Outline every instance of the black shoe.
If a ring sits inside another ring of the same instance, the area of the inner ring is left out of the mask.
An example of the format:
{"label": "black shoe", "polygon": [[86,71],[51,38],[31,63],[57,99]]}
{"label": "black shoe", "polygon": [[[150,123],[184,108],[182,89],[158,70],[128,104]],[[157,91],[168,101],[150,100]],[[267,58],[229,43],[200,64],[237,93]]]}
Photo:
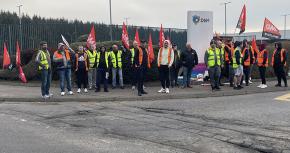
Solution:
{"label": "black shoe", "polygon": [[288,84],[285,84],[285,87],[288,87]]}
{"label": "black shoe", "polygon": [[276,84],[275,87],[282,87],[281,84]]}
{"label": "black shoe", "polygon": [[249,83],[246,83],[246,86],[249,86]]}
{"label": "black shoe", "polygon": [[100,92],[100,89],[96,89],[95,92]]}
{"label": "black shoe", "polygon": [[142,96],[141,92],[138,92],[138,96]]}
{"label": "black shoe", "polygon": [[113,86],[112,89],[113,89],[117,88]]}
{"label": "black shoe", "polygon": [[237,87],[233,87],[234,90],[240,90],[242,88]]}
{"label": "black shoe", "polygon": [[239,89],[243,89],[243,88],[240,84],[238,87]]}
{"label": "black shoe", "polygon": [[215,87],[216,90],[221,90],[221,88],[219,87]]}
{"label": "black shoe", "polygon": [[124,86],[121,86],[120,89],[125,89]]}
{"label": "black shoe", "polygon": [[216,88],[217,87],[212,87],[212,91],[214,91]]}
{"label": "black shoe", "polygon": [[108,89],[104,89],[104,92],[109,92]]}
{"label": "black shoe", "polygon": [[225,85],[221,83],[220,86],[224,86]]}
{"label": "black shoe", "polygon": [[147,92],[143,91],[142,90],[141,94],[149,94]]}
{"label": "black shoe", "polygon": [[187,85],[187,88],[194,88],[190,85]]}

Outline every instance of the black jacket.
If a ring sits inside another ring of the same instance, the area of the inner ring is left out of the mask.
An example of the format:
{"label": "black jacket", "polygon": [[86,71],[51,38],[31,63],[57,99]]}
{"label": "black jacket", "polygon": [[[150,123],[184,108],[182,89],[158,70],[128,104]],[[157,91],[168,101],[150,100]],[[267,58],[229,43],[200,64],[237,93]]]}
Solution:
{"label": "black jacket", "polygon": [[139,50],[135,49],[134,48],[135,54],[134,61],[134,65],[140,67],[138,66],[143,67],[147,67],[149,60],[148,62],[148,57],[147,50],[146,49],[141,47],[143,54],[142,64],[141,62],[140,64],[139,57]]}
{"label": "black jacket", "polygon": [[196,67],[194,66],[198,65],[198,59],[197,52],[195,50],[191,49],[190,51],[186,50],[185,49],[182,53],[181,51],[180,60],[182,64],[182,66],[183,66],[191,68]]}

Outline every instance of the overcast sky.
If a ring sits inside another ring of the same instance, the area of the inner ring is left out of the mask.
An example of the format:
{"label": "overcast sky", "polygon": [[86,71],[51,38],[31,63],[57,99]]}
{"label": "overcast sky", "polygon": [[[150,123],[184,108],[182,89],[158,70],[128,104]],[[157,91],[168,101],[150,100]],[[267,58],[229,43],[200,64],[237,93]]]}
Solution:
{"label": "overcast sky", "polygon": [[[113,24],[120,24],[125,20],[124,18],[129,17],[129,24],[144,26],[155,26],[159,27],[161,23],[166,27],[175,28],[186,28],[187,24],[187,10],[208,11],[214,11],[214,30],[221,33],[224,33],[224,8],[221,4],[224,0],[112,0],[112,4]],[[18,11],[17,4],[23,4],[23,12],[31,16],[35,14],[44,17],[49,17],[56,18],[61,17],[69,19],[77,19],[85,21],[91,21],[109,23],[109,0],[1,0],[0,10]],[[290,13],[290,0],[230,0],[232,3],[228,5],[228,32],[233,32],[237,23],[243,4],[246,4],[248,16],[247,17],[247,31],[259,31],[262,29],[264,17],[268,17],[281,31],[284,27],[284,18],[280,15]],[[288,24],[290,28],[290,15]]]}

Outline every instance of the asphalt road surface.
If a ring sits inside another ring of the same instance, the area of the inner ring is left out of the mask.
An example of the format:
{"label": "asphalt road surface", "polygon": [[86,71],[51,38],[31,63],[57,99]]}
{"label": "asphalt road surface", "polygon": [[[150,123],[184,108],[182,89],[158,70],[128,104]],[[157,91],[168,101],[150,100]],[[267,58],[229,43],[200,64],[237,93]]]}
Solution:
{"label": "asphalt road surface", "polygon": [[198,152],[213,153],[230,153],[257,152],[290,153],[290,95],[286,92],[278,92],[274,93],[258,94],[229,97],[194,99],[157,101],[114,102],[94,103],[83,103],[79,102],[61,103],[0,103],[0,153],[184,153]]}

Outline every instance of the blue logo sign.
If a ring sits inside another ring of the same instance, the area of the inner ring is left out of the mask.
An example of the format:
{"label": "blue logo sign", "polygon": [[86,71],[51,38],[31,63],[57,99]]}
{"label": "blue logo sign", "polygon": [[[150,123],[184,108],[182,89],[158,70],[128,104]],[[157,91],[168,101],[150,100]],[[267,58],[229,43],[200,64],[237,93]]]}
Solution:
{"label": "blue logo sign", "polygon": [[210,19],[208,18],[203,18],[197,15],[193,15],[195,16],[192,16],[192,20],[195,25],[197,25],[199,23],[206,23],[210,21]]}

